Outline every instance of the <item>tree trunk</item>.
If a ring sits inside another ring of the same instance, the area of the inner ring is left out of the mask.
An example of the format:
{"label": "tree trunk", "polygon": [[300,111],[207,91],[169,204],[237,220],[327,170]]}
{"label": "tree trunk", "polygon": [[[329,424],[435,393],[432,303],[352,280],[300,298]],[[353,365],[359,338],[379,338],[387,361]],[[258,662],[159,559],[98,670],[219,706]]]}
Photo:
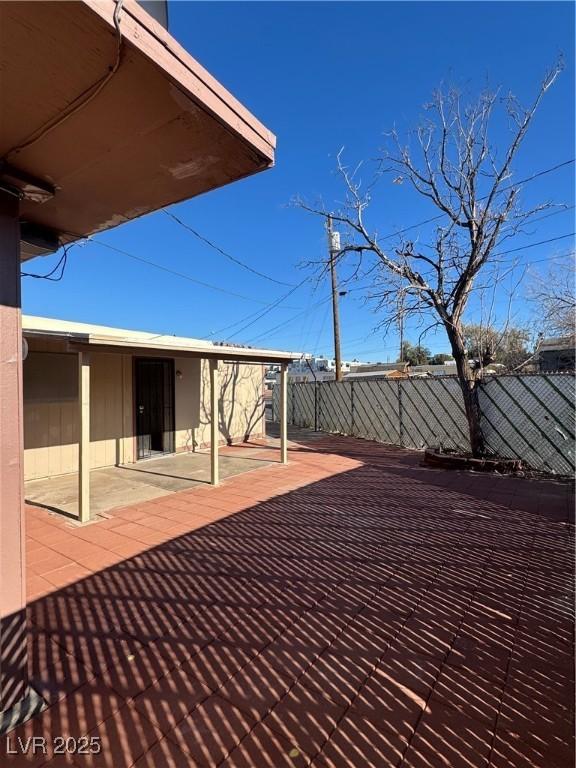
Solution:
{"label": "tree trunk", "polygon": [[453,356],[455,360],[459,383],[462,391],[465,411],[468,424],[470,444],[473,457],[480,458],[485,455],[485,445],[481,427],[481,411],[478,396],[478,388],[479,382],[473,371],[471,370],[461,331],[453,326],[447,326],[447,332],[450,340]]}

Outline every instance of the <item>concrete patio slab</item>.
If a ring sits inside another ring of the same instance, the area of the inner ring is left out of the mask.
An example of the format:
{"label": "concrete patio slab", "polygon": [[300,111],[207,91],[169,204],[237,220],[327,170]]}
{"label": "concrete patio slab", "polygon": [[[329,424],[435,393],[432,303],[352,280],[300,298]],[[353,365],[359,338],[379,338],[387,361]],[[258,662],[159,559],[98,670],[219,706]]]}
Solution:
{"label": "concrete patio slab", "polygon": [[[293,432],[287,466],[270,463],[260,471],[236,475],[215,488],[203,485],[111,511],[108,517],[83,528],[42,508],[28,508],[28,565],[30,676],[50,706],[0,744],[0,765],[165,768],[280,768],[287,765],[320,768],[570,768],[574,763],[574,557],[573,496],[567,484],[422,468],[419,453],[350,438]],[[95,737],[99,753],[54,755],[54,735]],[[46,738],[47,754],[17,751],[29,735]]]}
{"label": "concrete patio slab", "polygon": [[[90,474],[90,503],[93,516],[116,508],[160,498],[169,494],[191,489],[197,484],[210,484],[210,457],[208,453],[197,452],[149,458],[136,463],[92,470]],[[78,482],[76,473],[25,482],[25,495],[28,503],[64,512],[72,516],[78,516]],[[220,477],[223,479],[259,468],[268,462],[263,456],[262,447],[247,446],[241,451],[223,449],[220,464]]]}

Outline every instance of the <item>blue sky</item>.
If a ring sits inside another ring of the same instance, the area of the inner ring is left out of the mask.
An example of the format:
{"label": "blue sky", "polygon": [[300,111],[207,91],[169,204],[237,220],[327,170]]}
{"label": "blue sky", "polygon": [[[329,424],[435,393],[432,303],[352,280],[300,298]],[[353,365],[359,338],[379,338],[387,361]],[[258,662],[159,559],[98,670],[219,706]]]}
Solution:
{"label": "blue sky", "polygon": [[[296,194],[312,200],[321,195],[327,203],[340,199],[341,189],[334,174],[335,154],[344,145],[350,162],[374,157],[385,141],[384,134],[395,124],[400,131],[416,125],[422,106],[442,80],[452,82],[476,94],[487,82],[513,92],[527,104],[546,70],[563,53],[567,67],[546,98],[514,166],[519,179],[574,158],[574,7],[573,3],[526,2],[386,2],[171,2],[169,6],[171,34],[278,136],[277,160],[274,169],[174,207],[173,212],[222,248],[280,281],[297,284],[307,276],[300,264],[325,255],[325,235],[321,221],[289,205]],[[256,345],[331,354],[331,322],[327,283],[315,287],[308,282],[255,323],[256,314],[290,290],[240,269],[159,212],[99,236],[105,242],[230,292],[213,291],[90,243],[71,249],[64,279],[57,283],[23,278],[23,306],[26,313],[197,337],[227,338]],[[341,299],[343,357],[371,360],[396,359],[397,334],[371,334],[378,320],[357,292]],[[386,182],[379,189],[372,213],[380,231],[393,231],[434,215],[436,211],[406,188]],[[527,204],[549,200],[574,205],[574,164],[526,184],[522,193]],[[508,249],[574,232],[574,209],[535,223],[529,233],[507,243]],[[568,252],[574,241],[568,238],[519,252],[518,259],[533,270],[546,269],[546,260]],[[513,310],[518,323],[526,320],[530,309],[521,288],[514,299]],[[436,352],[449,350],[442,333],[424,340]],[[36,272],[48,271],[56,256],[28,263]],[[499,125],[493,140],[503,139],[503,127]],[[405,335],[416,340],[417,332],[409,326]]]}

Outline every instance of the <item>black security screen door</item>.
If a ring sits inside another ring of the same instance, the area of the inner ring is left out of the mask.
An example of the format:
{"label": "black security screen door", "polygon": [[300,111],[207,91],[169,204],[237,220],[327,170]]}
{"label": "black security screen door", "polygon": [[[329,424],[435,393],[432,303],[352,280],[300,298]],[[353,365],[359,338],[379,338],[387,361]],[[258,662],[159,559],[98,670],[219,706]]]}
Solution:
{"label": "black security screen door", "polygon": [[137,447],[137,459],[148,458],[155,455],[174,451],[174,364],[172,360],[145,358],[136,358],[134,370],[135,384],[135,399]]}

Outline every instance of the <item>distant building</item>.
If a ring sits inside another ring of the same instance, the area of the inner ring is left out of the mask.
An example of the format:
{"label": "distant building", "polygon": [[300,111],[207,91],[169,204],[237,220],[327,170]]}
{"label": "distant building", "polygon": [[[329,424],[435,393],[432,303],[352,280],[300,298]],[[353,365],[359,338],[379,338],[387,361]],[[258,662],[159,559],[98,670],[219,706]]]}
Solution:
{"label": "distant building", "polygon": [[425,364],[421,365],[414,365],[399,362],[362,365],[354,365],[351,373],[346,376],[346,379],[371,378],[379,377],[394,378],[405,378],[435,376],[456,375],[456,370],[455,361],[449,360],[442,364],[436,365]]}
{"label": "distant building", "polygon": [[575,370],[575,349],[573,337],[546,338],[541,342],[538,357],[538,365],[540,373],[546,373],[562,371],[571,371]]}
{"label": "distant building", "polygon": [[367,371],[362,371],[358,370],[345,375],[345,380],[349,381],[384,378],[389,379],[403,379],[410,378],[406,370],[400,370],[398,367],[385,370]]}
{"label": "distant building", "polygon": [[400,362],[396,362],[392,363],[354,363],[351,367],[351,373],[356,374],[379,373],[390,371],[405,371],[408,364]]}
{"label": "distant building", "polygon": [[[327,357],[317,357],[313,356],[306,359],[296,360],[288,366],[288,378],[290,382],[325,381],[330,381],[335,380],[335,360]],[[348,374],[355,363],[347,361],[342,361],[341,368],[344,375]]]}
{"label": "distant building", "polygon": [[408,367],[408,373],[410,377],[416,377],[456,375],[457,371],[455,362],[453,359],[440,364],[426,364],[411,366]]}

